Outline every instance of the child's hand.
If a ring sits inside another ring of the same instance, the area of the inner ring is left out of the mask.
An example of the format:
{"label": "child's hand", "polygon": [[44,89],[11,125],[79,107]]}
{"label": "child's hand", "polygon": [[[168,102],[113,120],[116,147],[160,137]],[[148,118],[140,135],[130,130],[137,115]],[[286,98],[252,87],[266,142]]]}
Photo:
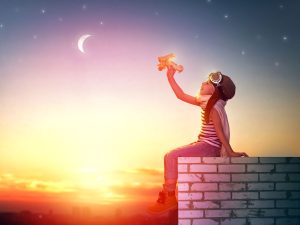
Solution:
{"label": "child's hand", "polygon": [[243,152],[232,152],[230,155],[230,157],[249,157],[247,153]]}
{"label": "child's hand", "polygon": [[249,157],[247,153],[243,152],[237,152],[240,156],[241,157]]}

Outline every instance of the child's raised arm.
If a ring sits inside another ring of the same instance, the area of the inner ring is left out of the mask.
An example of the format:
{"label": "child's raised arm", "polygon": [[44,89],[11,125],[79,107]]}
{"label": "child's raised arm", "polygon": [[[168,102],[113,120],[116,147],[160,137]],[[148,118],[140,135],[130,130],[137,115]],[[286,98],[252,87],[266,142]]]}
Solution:
{"label": "child's raised arm", "polygon": [[168,68],[167,74],[168,80],[171,86],[171,87],[175,94],[177,98],[181,100],[190,104],[197,105],[195,106],[200,106],[199,102],[197,101],[196,97],[189,95],[185,93],[184,92],[177,83],[174,78],[174,75],[176,71],[172,66]]}

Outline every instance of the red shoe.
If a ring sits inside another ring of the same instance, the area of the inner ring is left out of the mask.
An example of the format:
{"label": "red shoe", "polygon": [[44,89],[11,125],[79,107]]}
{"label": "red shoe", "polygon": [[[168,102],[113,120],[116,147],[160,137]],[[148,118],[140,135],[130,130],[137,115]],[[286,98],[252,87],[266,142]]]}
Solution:
{"label": "red shoe", "polygon": [[160,191],[159,194],[159,196],[155,204],[151,205],[147,208],[148,213],[153,214],[162,214],[171,210],[179,208],[178,207],[178,203],[175,195],[175,191],[171,192]]}

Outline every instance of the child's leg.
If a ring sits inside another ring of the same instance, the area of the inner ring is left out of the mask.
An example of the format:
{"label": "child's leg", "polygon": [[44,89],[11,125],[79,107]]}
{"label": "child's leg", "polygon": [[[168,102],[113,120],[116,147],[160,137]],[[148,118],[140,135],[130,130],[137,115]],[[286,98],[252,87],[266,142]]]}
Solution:
{"label": "child's leg", "polygon": [[169,192],[175,191],[176,187],[177,179],[178,175],[176,174],[178,173],[177,168],[177,158],[180,157],[216,157],[220,156],[220,149],[209,144],[205,142],[193,142],[193,143],[186,145],[183,146],[170,151],[164,156],[164,179],[165,177],[164,190],[165,190]]}

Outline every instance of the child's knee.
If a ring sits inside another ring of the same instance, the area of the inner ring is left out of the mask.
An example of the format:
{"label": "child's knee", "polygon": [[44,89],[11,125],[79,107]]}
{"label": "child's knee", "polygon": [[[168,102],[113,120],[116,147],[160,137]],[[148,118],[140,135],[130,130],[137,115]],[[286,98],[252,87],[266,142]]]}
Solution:
{"label": "child's knee", "polygon": [[164,159],[165,162],[168,161],[169,155],[170,152],[167,152],[166,154],[165,152]]}
{"label": "child's knee", "polygon": [[175,156],[176,154],[176,150],[178,149],[173,149],[169,151],[165,154],[164,159],[166,161],[168,161],[173,158],[177,156]]}

